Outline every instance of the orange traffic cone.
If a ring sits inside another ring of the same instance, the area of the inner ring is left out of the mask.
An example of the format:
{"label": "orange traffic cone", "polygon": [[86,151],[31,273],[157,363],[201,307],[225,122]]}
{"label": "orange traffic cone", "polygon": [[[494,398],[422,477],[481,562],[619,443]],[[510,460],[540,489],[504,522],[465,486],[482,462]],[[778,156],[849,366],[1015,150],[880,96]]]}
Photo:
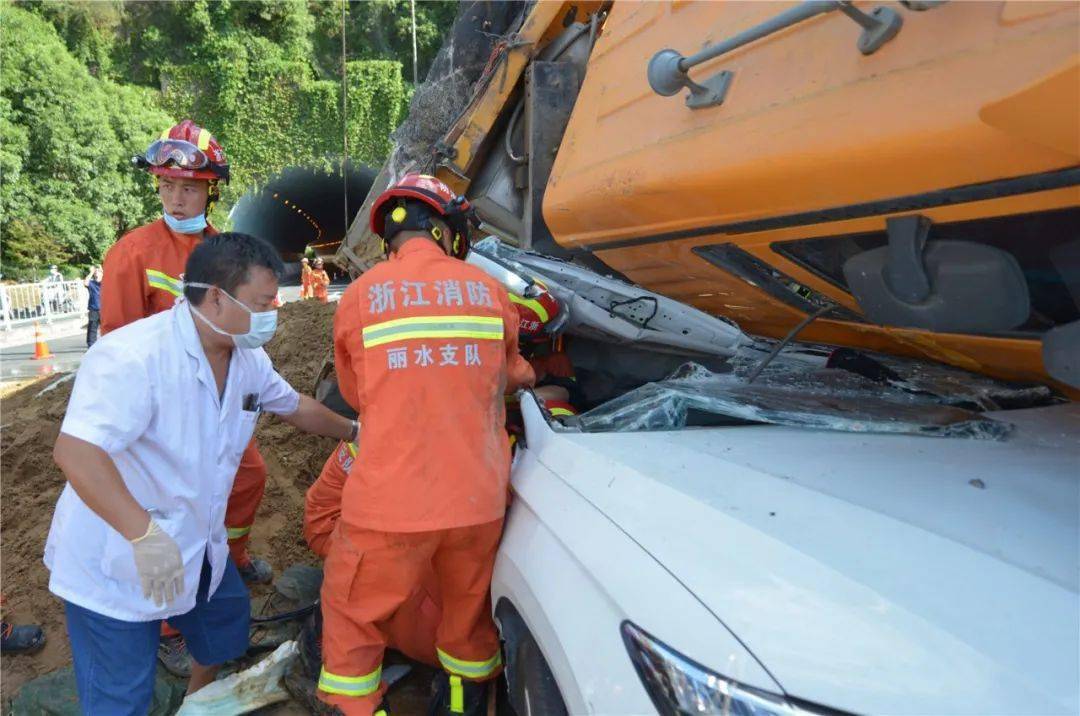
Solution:
{"label": "orange traffic cone", "polygon": [[38,360],[51,358],[54,356],[50,351],[46,341],[42,338],[39,326],[35,322],[35,347],[33,359]]}

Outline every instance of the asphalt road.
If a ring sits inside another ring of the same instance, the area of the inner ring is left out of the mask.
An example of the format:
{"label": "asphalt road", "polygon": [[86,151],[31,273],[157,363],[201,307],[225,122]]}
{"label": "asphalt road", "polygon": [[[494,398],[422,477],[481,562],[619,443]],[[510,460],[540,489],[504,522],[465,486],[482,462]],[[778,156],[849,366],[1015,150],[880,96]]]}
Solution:
{"label": "asphalt road", "polygon": [[51,359],[33,360],[35,343],[30,343],[0,349],[0,378],[5,381],[22,379],[64,371],[74,370],[79,364],[86,349],[86,337],[84,332],[76,335],[49,339],[47,343],[52,355]]}
{"label": "asphalt road", "polygon": [[[48,345],[53,357],[48,359],[33,360],[34,348],[33,342],[0,349],[0,380],[7,381],[24,379],[53,373],[73,370],[77,368],[86,349],[85,340],[85,331],[76,335],[48,339]],[[299,286],[281,286],[282,299],[286,302],[299,300]],[[328,295],[331,301],[337,301],[347,284],[337,282],[329,287]]]}

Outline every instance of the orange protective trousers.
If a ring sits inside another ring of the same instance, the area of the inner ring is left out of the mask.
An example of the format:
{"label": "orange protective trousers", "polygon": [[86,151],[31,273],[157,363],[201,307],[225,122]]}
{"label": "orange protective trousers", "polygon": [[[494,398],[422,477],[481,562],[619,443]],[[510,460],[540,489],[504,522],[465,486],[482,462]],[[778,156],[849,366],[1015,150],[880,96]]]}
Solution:
{"label": "orange protective trousers", "polygon": [[267,475],[266,465],[258,449],[256,442],[252,439],[242,456],[228,500],[225,517],[225,526],[227,531],[230,554],[238,567],[246,566],[251,559],[247,549],[251,529],[265,490]]}
{"label": "orange protective trousers", "polygon": [[[384,623],[388,647],[395,649],[412,659],[438,667],[435,645],[437,628],[441,617],[441,611],[437,580],[430,566],[424,571],[419,585],[391,618]],[[342,441],[329,456],[319,476],[306,493],[303,534],[311,550],[323,560],[327,558],[341,513],[341,495],[356,448]]]}
{"label": "orange protective trousers", "polygon": [[[503,523],[501,519],[484,524],[423,532],[394,533],[359,529],[340,521],[331,542],[321,594],[323,617],[323,668],[319,683],[319,698],[340,708],[347,716],[371,716],[387,690],[380,677],[384,650],[391,642],[424,638],[423,629],[393,631],[394,617],[416,599],[417,589],[433,568],[443,608],[434,637],[438,662],[446,671],[474,681],[495,678],[501,671],[500,641],[491,614],[490,583]],[[406,653],[405,644],[393,644]]]}

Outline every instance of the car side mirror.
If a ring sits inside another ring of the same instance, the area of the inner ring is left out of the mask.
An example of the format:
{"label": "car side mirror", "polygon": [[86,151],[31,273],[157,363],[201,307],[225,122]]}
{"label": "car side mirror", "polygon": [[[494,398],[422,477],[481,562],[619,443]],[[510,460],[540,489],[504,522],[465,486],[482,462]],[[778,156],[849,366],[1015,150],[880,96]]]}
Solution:
{"label": "car side mirror", "polygon": [[1030,313],[1030,298],[1026,279],[1016,259],[1007,252],[992,246],[959,240],[927,241],[931,223],[925,216],[914,215],[887,219],[888,246],[858,253],[844,263],[843,270],[848,287],[867,318],[876,323],[945,332],[984,333],[1012,330],[1026,322]]}

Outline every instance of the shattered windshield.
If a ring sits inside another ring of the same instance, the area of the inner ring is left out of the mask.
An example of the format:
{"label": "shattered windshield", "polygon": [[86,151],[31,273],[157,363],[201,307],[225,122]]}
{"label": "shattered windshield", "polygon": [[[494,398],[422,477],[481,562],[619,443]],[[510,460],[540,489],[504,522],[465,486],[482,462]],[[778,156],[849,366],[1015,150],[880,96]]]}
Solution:
{"label": "shattered windshield", "polygon": [[562,305],[558,329],[570,337],[568,353],[576,373],[575,390],[585,411],[563,423],[590,432],[665,430],[734,424],[761,423],[851,432],[890,433],[1000,440],[1010,433],[1012,425],[983,412],[1047,405],[1061,400],[1046,386],[1013,384],[943,364],[833,346],[792,343],[767,360],[778,342],[745,334],[736,325],[640,287],[567,262],[550,259],[488,238],[473,247],[474,251],[495,261],[476,264],[509,286],[525,277],[541,279]]}
{"label": "shattered windshield", "polygon": [[752,383],[748,378],[770,347],[766,341],[744,348],[717,370],[688,361],[663,380],[649,382],[582,414],[575,424],[586,432],[668,430],[720,424],[762,423],[851,432],[890,433],[997,440],[1006,438],[1013,428],[1008,422],[982,415],[982,411],[1043,405],[1058,401],[1046,386],[1014,385],[942,365],[846,349],[796,345],[782,352]]}

